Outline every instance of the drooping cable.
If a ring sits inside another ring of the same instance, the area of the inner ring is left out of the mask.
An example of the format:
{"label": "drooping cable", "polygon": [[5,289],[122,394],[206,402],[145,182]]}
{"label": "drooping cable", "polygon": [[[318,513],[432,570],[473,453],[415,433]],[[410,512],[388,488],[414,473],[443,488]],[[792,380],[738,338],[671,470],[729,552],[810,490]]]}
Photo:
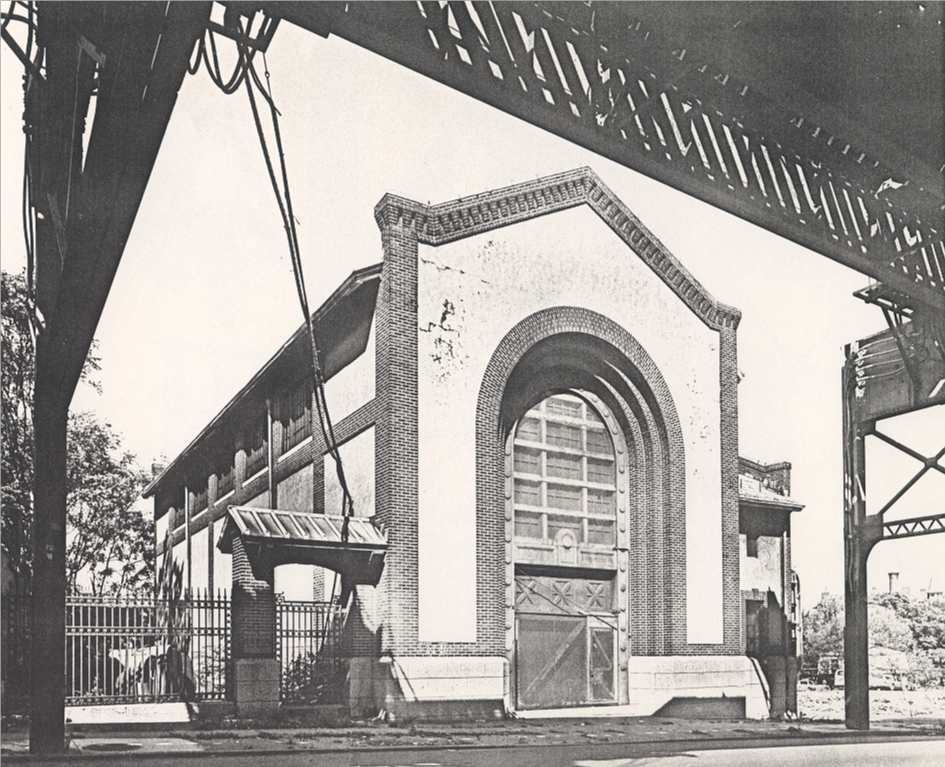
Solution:
{"label": "drooping cable", "polygon": [[[325,445],[335,464],[339,485],[342,491],[342,544],[348,541],[349,517],[354,514],[353,501],[348,486],[327,403],[314,323],[308,300],[298,243],[296,224],[279,121],[279,114],[271,94],[271,81],[267,64],[264,59],[267,90],[263,88],[250,58],[246,57],[248,76],[243,78],[271,182],[289,242],[289,247],[298,296],[305,321],[309,345],[314,407],[309,409],[311,429],[314,437],[315,411]],[[264,133],[261,124],[254,92],[254,84],[266,97],[269,105],[281,172],[284,197],[280,195]],[[332,610],[334,605],[339,583],[338,572],[334,571],[327,609]],[[322,646],[327,640],[330,621],[325,624],[325,634],[322,638]],[[313,509],[315,503],[313,482]]]}
{"label": "drooping cable", "polygon": [[[242,85],[245,89],[270,182],[286,235],[298,300],[303,314],[308,341],[312,387],[312,404],[309,408],[310,429],[315,446],[315,424],[316,420],[326,450],[334,462],[339,485],[342,493],[342,543],[346,543],[349,535],[349,518],[354,515],[354,503],[347,481],[325,393],[324,381],[313,317],[309,305],[300,253],[298,237],[279,119],[281,115],[272,96],[270,72],[263,52],[266,85],[260,80],[253,61],[255,53],[246,42],[248,32],[240,21],[237,40],[238,61],[232,74],[225,81],[222,75],[214,33],[208,28],[205,39],[199,43],[194,62],[189,67],[189,71],[196,72],[202,62],[214,83],[225,93],[232,93]],[[257,91],[269,107],[281,178],[281,188],[260,116],[256,95]],[[339,579],[337,570],[334,575],[329,601],[329,610],[334,605]],[[331,621],[327,621],[322,639],[322,646],[327,640]],[[316,508],[315,487],[313,482],[311,507]]]}

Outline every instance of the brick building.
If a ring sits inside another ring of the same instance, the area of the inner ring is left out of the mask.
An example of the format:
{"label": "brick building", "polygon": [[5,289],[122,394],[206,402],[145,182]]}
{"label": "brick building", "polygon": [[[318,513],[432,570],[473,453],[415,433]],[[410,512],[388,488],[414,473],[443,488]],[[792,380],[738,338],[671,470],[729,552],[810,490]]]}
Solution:
{"label": "brick building", "polygon": [[[250,508],[339,515],[340,487],[320,434],[310,434],[305,336],[300,329],[145,491],[154,497],[158,547],[166,540],[192,586],[234,587],[234,598],[257,600],[235,633],[267,631],[265,602],[275,589],[297,598],[324,598],[332,580],[327,561],[352,588],[346,628],[349,704],[354,711],[428,715],[548,710],[580,705],[614,707],[628,714],[669,713],[688,706],[763,717],[787,678],[770,657],[790,658],[795,589],[790,570],[790,514],[801,507],[789,499],[790,464],[764,465],[738,459],[736,336],[739,312],[715,300],[588,168],[576,170],[432,207],[389,194],[375,207],[384,261],[354,273],[314,315],[329,401],[361,532],[383,531],[385,559],[379,582],[356,575],[368,562],[361,554],[345,560],[327,543],[313,554],[272,556],[260,567],[246,559],[280,547],[260,539],[248,549],[235,526],[220,540],[224,520],[252,524]],[[271,642],[242,639],[237,664],[270,663]]]}

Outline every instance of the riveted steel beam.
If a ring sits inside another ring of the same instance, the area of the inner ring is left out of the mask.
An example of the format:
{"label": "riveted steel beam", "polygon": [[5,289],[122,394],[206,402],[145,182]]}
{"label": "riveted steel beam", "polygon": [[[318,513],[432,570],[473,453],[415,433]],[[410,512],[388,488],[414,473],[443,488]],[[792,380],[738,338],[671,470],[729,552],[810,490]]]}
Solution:
{"label": "riveted steel beam", "polygon": [[883,540],[919,536],[940,533],[945,533],[945,513],[937,514],[885,522],[883,526]]}
{"label": "riveted steel beam", "polygon": [[945,310],[945,243],[942,232],[945,213],[945,179],[909,185],[899,168],[840,137],[793,105],[783,104],[784,93],[763,93],[745,73],[741,79],[713,63],[711,52],[671,41],[671,29],[655,29],[645,4],[615,3],[437,2],[367,4],[281,3],[262,4],[270,12],[322,34],[328,31],[778,234],[870,276],[928,306]]}

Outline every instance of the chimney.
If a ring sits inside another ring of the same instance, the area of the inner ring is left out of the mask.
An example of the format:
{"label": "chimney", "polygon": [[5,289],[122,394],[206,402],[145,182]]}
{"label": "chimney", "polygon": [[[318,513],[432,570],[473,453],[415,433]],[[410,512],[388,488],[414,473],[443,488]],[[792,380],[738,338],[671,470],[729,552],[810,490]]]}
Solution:
{"label": "chimney", "polygon": [[888,586],[889,593],[897,593],[899,589],[898,585],[899,577],[899,572],[888,572],[888,578],[889,588]]}
{"label": "chimney", "polygon": [[165,470],[166,466],[165,462],[158,462],[156,461],[151,463],[151,470],[152,480],[156,478]]}

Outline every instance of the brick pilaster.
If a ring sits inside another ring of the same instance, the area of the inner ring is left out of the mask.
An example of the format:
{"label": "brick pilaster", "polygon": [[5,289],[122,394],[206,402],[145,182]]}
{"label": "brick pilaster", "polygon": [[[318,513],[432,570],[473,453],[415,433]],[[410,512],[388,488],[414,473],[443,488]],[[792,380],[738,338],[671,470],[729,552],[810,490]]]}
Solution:
{"label": "brick pilaster", "polygon": [[232,545],[232,654],[234,659],[251,658],[276,658],[275,635],[274,569],[264,556],[257,556],[255,563],[251,560],[240,536],[235,535]]}

